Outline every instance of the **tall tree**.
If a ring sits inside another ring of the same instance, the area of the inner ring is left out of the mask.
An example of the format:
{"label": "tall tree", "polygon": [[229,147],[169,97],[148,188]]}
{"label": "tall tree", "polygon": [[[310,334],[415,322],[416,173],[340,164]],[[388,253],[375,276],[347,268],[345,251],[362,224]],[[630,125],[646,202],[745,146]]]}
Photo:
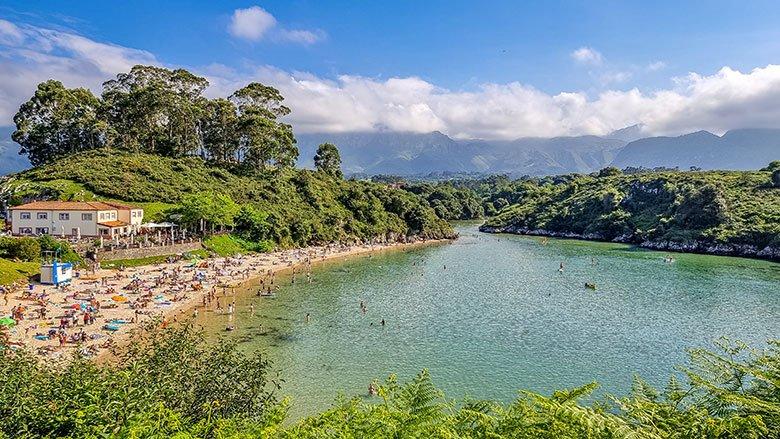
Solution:
{"label": "tall tree", "polygon": [[85,88],[66,89],[60,81],[49,80],[39,84],[33,97],[22,105],[14,117],[14,122],[17,129],[12,135],[12,139],[21,145],[20,154],[27,155],[31,163],[35,166],[50,162],[60,157],[81,151],[103,147],[110,143],[113,132],[105,121],[100,118],[101,101]]}
{"label": "tall tree", "polygon": [[341,169],[341,160],[338,148],[333,143],[322,143],[318,148],[314,158],[314,163],[317,170],[324,173],[341,179],[343,176]]}
{"label": "tall tree", "polygon": [[299,154],[291,125],[279,122],[277,119],[290,113],[289,109],[281,104],[284,98],[277,89],[258,83],[251,83],[232,94],[229,99],[238,107],[238,131],[240,138],[240,153],[244,159],[243,163],[254,169],[265,169],[270,166],[275,167],[289,167],[295,164]]}
{"label": "tall tree", "polygon": [[237,156],[240,144],[238,118],[236,105],[230,100],[221,98],[208,101],[206,105],[202,125],[203,144],[208,158],[219,164],[229,164],[234,163],[238,160]]}
{"label": "tall tree", "polygon": [[206,101],[202,94],[208,85],[207,80],[182,69],[171,70],[154,66],[135,65],[129,73],[121,73],[114,79],[104,83],[102,96],[106,106],[108,119],[118,132],[120,144],[127,149],[171,156],[178,156],[198,152],[202,145],[201,141],[200,124]]}

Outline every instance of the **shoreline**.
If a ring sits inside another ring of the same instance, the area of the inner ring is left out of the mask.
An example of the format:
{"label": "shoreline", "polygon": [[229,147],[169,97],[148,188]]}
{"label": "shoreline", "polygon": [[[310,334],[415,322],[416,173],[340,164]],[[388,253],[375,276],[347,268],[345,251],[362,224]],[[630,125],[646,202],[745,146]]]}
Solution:
{"label": "shoreline", "polygon": [[[193,261],[181,260],[159,264],[129,268],[122,271],[115,269],[101,269],[93,274],[80,273],[67,287],[60,289],[36,283],[31,291],[33,299],[20,297],[20,292],[15,293],[1,309],[0,314],[7,315],[14,306],[25,306],[24,319],[7,332],[11,347],[30,349],[41,359],[67,361],[77,352],[82,352],[95,361],[104,362],[116,357],[115,353],[128,343],[133,333],[154,319],[161,319],[162,325],[174,324],[203,305],[206,296],[222,290],[220,297],[226,297],[228,288],[234,292],[261,278],[283,273],[306,264],[315,264],[363,255],[453,242],[451,238],[407,242],[396,242],[388,244],[345,246],[317,246],[236,257],[217,257]],[[63,315],[80,308],[75,325],[64,327],[62,331],[70,337],[83,332],[87,338],[77,342],[70,340],[61,344],[58,336],[43,339],[42,334],[60,330]],[[92,298],[89,303],[100,302],[93,324],[82,323],[84,304],[88,297]],[[43,307],[49,316],[43,319],[37,313]],[[33,300],[43,295],[43,299]]]}
{"label": "shoreline", "polygon": [[543,229],[530,229],[513,226],[488,226],[484,224],[479,227],[480,232],[495,234],[503,233],[524,236],[536,236],[567,239],[574,239],[586,241],[627,244],[643,249],[666,252],[697,254],[716,256],[737,257],[780,263],[780,248],[768,247],[760,251],[756,246],[732,244],[710,244],[697,241],[689,243],[683,243],[671,241],[651,241],[647,240],[640,243],[626,239],[617,238],[613,240],[607,240],[595,235],[582,234],[571,232],[555,232]]}

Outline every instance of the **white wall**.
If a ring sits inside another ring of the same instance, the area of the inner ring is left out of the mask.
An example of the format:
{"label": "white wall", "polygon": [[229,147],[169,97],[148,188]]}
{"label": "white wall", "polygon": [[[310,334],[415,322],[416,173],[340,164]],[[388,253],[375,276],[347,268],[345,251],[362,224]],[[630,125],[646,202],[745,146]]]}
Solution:
{"label": "white wall", "polygon": [[[11,212],[12,234],[20,234],[20,228],[28,227],[32,229],[32,233],[36,234],[36,228],[45,227],[49,227],[49,234],[57,236],[61,234],[64,226],[65,235],[69,236],[73,234],[73,229],[80,228],[80,232],[82,236],[97,236],[97,212],[77,210],[71,211],[33,210],[23,210],[13,209]],[[82,220],[82,214],[92,214],[92,220]],[[21,219],[21,213],[30,213],[30,219]],[[38,219],[38,213],[46,213],[47,219]],[[60,219],[60,213],[65,213],[69,215],[69,219]]]}

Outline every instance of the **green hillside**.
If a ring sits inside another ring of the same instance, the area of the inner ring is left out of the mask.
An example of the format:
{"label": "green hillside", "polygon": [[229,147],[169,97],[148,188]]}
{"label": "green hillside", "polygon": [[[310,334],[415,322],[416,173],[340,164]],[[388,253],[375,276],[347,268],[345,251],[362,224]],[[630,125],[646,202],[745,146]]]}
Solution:
{"label": "green hillside", "polygon": [[119,200],[144,206],[147,210],[146,220],[161,220],[179,213],[180,205],[189,198],[211,194],[226,195],[239,206],[250,207],[264,218],[269,227],[269,237],[282,247],[356,238],[363,239],[389,234],[441,238],[451,236],[454,231],[420,198],[407,192],[371,182],[343,180],[321,172],[288,168],[266,172],[234,173],[222,168],[208,165],[198,157],[171,158],[155,155],[102,149],[74,154],[58,161],[7,177],[0,186],[0,196],[10,204],[17,204],[33,199],[85,200],[94,199]]}
{"label": "green hillside", "polygon": [[483,226],[484,231],[579,237],[590,239],[630,242],[653,248],[764,257],[772,259],[780,259],[780,189],[773,187],[771,170],[743,172],[731,171],[693,172],[653,172],[625,175],[614,168],[597,176],[565,176],[545,179],[513,182],[512,191],[507,195],[509,204]]}

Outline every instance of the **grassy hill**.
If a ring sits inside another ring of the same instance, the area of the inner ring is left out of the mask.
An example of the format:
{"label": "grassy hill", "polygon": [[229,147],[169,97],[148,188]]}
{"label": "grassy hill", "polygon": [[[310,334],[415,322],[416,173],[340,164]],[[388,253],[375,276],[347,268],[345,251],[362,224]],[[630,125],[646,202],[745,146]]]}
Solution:
{"label": "grassy hill", "polygon": [[371,182],[342,180],[309,170],[286,169],[277,173],[242,175],[220,168],[208,166],[200,157],[168,158],[155,155],[104,150],[96,150],[73,155],[51,164],[8,176],[0,185],[0,196],[10,204],[17,204],[33,199],[85,200],[108,199],[128,202],[146,207],[146,220],[160,220],[174,212],[183,199],[191,194],[210,192],[227,195],[240,205],[249,204],[268,214],[277,245],[290,246],[355,238],[364,239],[382,235],[415,235],[428,238],[441,238],[453,235],[453,229],[435,213],[421,198],[407,192]]}
{"label": "grassy hill", "polygon": [[771,186],[769,171],[714,171],[710,172],[673,172],[587,176],[569,176],[515,183],[509,204],[483,226],[484,231],[519,233],[631,242],[652,248],[763,257],[780,260],[780,189]]}

